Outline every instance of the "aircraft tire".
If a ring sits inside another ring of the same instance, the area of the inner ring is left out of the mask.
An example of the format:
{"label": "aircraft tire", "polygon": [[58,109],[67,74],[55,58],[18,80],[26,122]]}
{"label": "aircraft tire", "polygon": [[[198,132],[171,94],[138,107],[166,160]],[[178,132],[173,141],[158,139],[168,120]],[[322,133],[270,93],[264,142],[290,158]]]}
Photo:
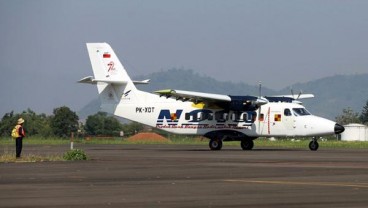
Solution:
{"label": "aircraft tire", "polygon": [[252,150],[254,146],[254,144],[253,140],[247,139],[243,140],[241,142],[241,148],[244,150]]}
{"label": "aircraft tire", "polygon": [[211,139],[209,143],[209,146],[211,150],[221,150],[222,146],[222,141],[220,140],[215,139]]}
{"label": "aircraft tire", "polygon": [[309,143],[309,147],[311,151],[316,151],[319,147],[319,145],[317,141],[312,141]]}

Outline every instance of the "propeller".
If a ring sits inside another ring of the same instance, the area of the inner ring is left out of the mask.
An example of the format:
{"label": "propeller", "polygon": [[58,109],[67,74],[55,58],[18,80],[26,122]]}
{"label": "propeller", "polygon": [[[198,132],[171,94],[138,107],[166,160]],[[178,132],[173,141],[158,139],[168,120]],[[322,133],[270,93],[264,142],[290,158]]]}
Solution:
{"label": "propeller", "polygon": [[256,101],[257,106],[259,106],[259,108],[263,105],[268,103],[268,100],[266,98],[262,97],[262,84],[259,80],[259,95]]}
{"label": "propeller", "polygon": [[291,94],[293,99],[298,100],[303,93],[301,89],[300,91],[297,96],[298,97],[295,97],[293,89],[291,87]]}
{"label": "propeller", "polygon": [[[259,120],[261,113],[261,106],[263,105],[260,105],[258,111],[258,117],[257,115],[258,119],[258,129],[259,127],[258,131],[260,132],[260,118]],[[262,84],[260,80],[259,83],[259,95],[258,99],[261,99],[262,97]]]}
{"label": "propeller", "polygon": [[298,100],[302,94],[302,90],[300,90],[300,91],[297,98],[295,99]]}

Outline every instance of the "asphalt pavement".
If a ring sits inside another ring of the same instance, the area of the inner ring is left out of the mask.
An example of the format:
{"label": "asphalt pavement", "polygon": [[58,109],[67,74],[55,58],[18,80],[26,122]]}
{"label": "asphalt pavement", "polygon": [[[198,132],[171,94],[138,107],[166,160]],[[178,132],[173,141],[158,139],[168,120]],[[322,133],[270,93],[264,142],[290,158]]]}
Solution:
{"label": "asphalt pavement", "polygon": [[[76,148],[84,149],[91,160],[72,162],[0,163],[0,207],[119,207],[314,207],[368,207],[368,151],[353,149],[322,149],[314,152],[306,149],[257,149],[250,151],[243,151],[238,147],[225,147],[220,151],[210,151],[207,146],[195,145],[85,145],[75,144]],[[24,153],[45,154],[61,154],[69,149],[69,145],[49,146],[45,145],[33,146],[24,146]]]}

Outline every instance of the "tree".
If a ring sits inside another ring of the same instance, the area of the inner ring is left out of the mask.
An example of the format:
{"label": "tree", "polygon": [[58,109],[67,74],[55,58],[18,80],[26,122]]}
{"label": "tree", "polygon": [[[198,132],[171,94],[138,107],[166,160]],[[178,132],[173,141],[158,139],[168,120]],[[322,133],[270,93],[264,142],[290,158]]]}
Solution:
{"label": "tree", "polygon": [[52,131],[55,136],[65,137],[69,137],[71,134],[71,132],[75,132],[78,130],[79,122],[78,124],[78,119],[79,119],[75,112],[71,111],[68,107],[64,106],[63,107],[55,108],[53,111],[53,116],[51,117],[50,124]]}
{"label": "tree", "polygon": [[350,107],[346,109],[343,109],[343,113],[340,115],[336,117],[336,122],[342,125],[344,125],[352,123],[360,123],[360,121],[358,113],[354,112]]}
{"label": "tree", "polygon": [[0,125],[0,136],[5,136],[3,137],[9,136],[13,128],[16,124],[18,118],[17,117],[12,110],[10,113],[6,113],[2,118]]}
{"label": "tree", "polygon": [[115,118],[111,116],[108,116],[107,113],[103,112],[99,112],[96,114],[92,115],[87,118],[85,126],[86,133],[89,135],[97,135],[114,136],[118,136],[121,130],[122,130],[122,126],[119,121]]}
{"label": "tree", "polygon": [[363,108],[363,109],[359,118],[360,118],[361,123],[366,124],[368,124],[368,101],[367,99],[366,104]]}
{"label": "tree", "polygon": [[6,113],[3,117],[0,123],[0,136],[9,136],[12,129],[17,123],[18,118],[22,118],[25,120],[24,127],[26,132],[26,136],[32,136],[36,135],[45,136],[49,136],[51,135],[51,131],[49,123],[49,117],[48,117],[44,114],[37,115],[35,112],[30,109],[28,109],[19,114],[14,114],[14,112]]}
{"label": "tree", "polygon": [[49,117],[48,117],[44,114],[37,114],[33,111],[31,109],[27,109],[27,111],[24,111],[16,117],[21,117],[25,120],[24,127],[26,131],[26,135],[29,136],[39,135],[44,136],[49,136],[52,134],[49,122]]}
{"label": "tree", "polygon": [[123,130],[125,135],[133,135],[140,131],[144,129],[144,125],[136,122],[130,122],[132,123],[124,124],[123,126]]}

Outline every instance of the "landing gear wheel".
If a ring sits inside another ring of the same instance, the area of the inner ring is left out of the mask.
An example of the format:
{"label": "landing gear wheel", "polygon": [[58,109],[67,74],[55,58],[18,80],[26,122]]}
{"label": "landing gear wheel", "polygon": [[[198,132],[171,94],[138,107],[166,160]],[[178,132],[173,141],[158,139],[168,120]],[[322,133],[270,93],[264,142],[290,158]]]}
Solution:
{"label": "landing gear wheel", "polygon": [[312,141],[309,143],[309,147],[311,151],[316,151],[319,147],[319,145],[317,141]]}
{"label": "landing gear wheel", "polygon": [[222,141],[220,140],[215,139],[211,139],[209,143],[209,146],[211,150],[221,150],[222,146]]}
{"label": "landing gear wheel", "polygon": [[247,140],[242,140],[241,143],[241,148],[244,150],[252,150],[254,146],[254,144],[253,140],[245,139]]}

